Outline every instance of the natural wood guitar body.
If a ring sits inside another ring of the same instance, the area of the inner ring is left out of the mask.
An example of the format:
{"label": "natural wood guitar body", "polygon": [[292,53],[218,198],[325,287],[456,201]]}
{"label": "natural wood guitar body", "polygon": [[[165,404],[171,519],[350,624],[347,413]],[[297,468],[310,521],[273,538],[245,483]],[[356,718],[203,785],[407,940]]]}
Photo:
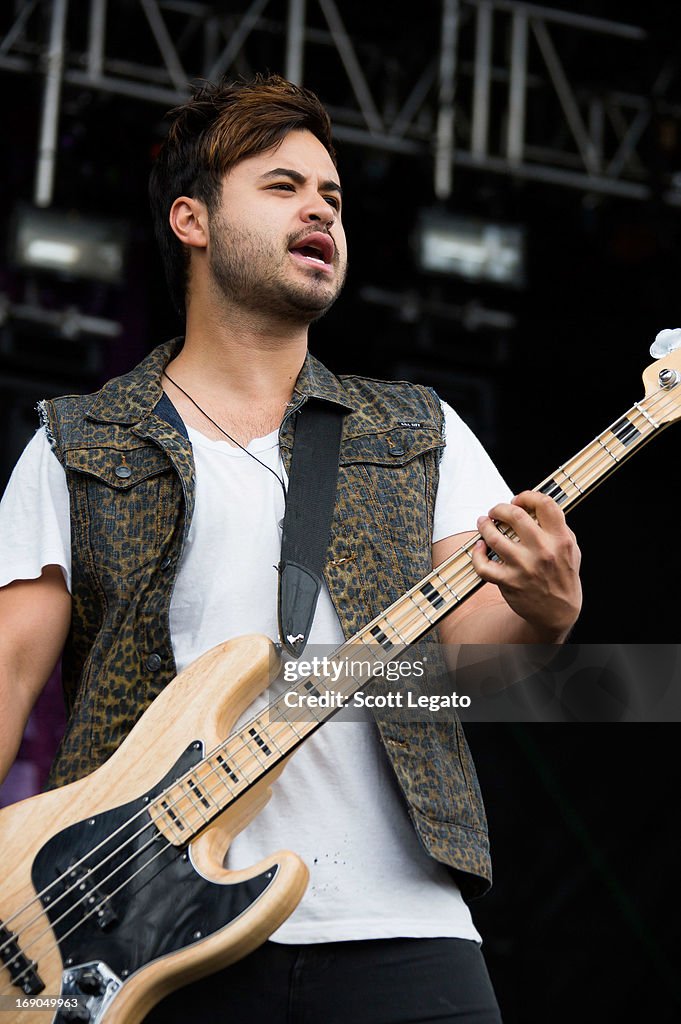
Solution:
{"label": "natural wood guitar body", "polygon": [[[253,636],[226,642],[206,653],[183,672],[156,699],[114,755],[92,775],[69,785],[0,810],[0,837],[4,876],[0,890],[0,920],[16,935],[27,958],[36,961],[36,971],[46,987],[34,997],[26,996],[11,980],[7,966],[0,971],[0,991],[5,998],[1,1020],[10,1024],[32,1024],[54,1019],[43,1010],[6,1010],[8,1000],[34,998],[39,1002],[62,991],[62,953],[54,940],[49,918],[36,900],[31,868],[37,853],[50,839],[67,828],[137,799],[169,773],[184,750],[199,740],[208,752],[228,736],[238,718],[268,682],[276,659],[272,644],[264,637]],[[222,887],[251,879],[279,865],[270,882],[250,907],[223,928],[183,948],[155,959],[129,976],[99,1019],[109,1024],[137,1024],[162,996],[186,983],[229,964],[256,948],[288,917],[303,895],[308,879],[307,868],[295,854],[282,850],[245,871],[226,871],[221,864],[232,837],[249,822],[269,799],[271,783],[286,763],[282,760],[187,845],[195,873]],[[22,913],[14,917],[24,905],[31,905]]]}

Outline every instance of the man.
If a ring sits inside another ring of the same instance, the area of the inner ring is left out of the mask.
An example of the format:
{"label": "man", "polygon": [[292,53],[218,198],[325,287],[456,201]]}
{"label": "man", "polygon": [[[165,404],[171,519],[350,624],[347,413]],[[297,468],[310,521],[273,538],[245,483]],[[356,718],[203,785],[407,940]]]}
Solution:
{"label": "man", "polygon": [[[577,546],[559,508],[543,494],[525,493],[513,499],[471,434],[427,389],[350,377],[338,379],[307,355],[307,328],[337,299],[348,267],[339,184],[328,118],[315,96],[276,77],[204,88],[174,113],[170,133],[152,174],[150,195],[171,292],[186,312],[186,338],[155,350],[138,368],[92,395],[42,403],[43,424],[17,468],[3,503],[4,575],[0,579],[0,669],[3,771],[14,758],[28,713],[64,645],[63,677],[70,718],[52,773],[53,785],[83,776],[107,758],[176,670],[227,637],[258,631],[276,638],[277,563],[295,414],[312,397],[346,410],[336,503],[322,593],[309,641],[335,646],[470,539],[476,515],[482,539],[472,551],[472,565],[488,585],[442,622],[438,639],[447,643],[562,643],[580,607]],[[162,1002],[150,1020],[370,1022],[500,1020],[465,897],[485,890],[490,877],[484,814],[466,744],[452,723],[376,727],[368,721],[332,723],[302,747],[275,786],[272,802],[231,846],[228,867],[251,863],[279,845],[296,849],[311,868],[311,884],[298,910],[264,947],[225,971]],[[493,521],[509,524],[516,538],[503,537]]]}

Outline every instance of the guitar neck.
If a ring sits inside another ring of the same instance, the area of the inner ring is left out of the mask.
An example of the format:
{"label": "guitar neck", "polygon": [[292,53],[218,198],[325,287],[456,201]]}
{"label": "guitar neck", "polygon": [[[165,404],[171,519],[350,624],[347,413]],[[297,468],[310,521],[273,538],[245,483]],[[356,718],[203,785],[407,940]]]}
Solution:
{"label": "guitar neck", "polygon": [[[484,583],[472,566],[471,550],[481,535],[477,535],[340,647],[310,675],[297,682],[156,799],[150,809],[157,826],[175,845],[188,842],[224,809],[283,760],[380,672],[380,667],[396,658]],[[666,424],[655,416],[667,394],[659,390],[637,403],[582,450],[534,489],[551,497],[565,511],[574,506]],[[501,527],[506,536],[514,536],[511,530]]]}

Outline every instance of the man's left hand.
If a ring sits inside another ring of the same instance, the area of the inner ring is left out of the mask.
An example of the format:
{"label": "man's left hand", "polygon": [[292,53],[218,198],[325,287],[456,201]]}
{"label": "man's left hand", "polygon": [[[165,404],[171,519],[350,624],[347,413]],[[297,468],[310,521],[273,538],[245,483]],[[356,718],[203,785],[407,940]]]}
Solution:
{"label": "man's left hand", "polygon": [[[563,640],[576,621],[582,600],[579,570],[581,555],[573,532],[567,527],[564,514],[552,498],[535,491],[525,491],[513,498],[511,503],[500,503],[492,508],[488,516],[479,517],[477,524],[483,540],[476,544],[472,553],[473,566],[481,578],[498,586],[504,598],[513,611],[528,623],[549,643]],[[496,524],[510,528],[515,536],[507,537],[500,532]],[[495,552],[502,561],[489,560],[488,550]]]}

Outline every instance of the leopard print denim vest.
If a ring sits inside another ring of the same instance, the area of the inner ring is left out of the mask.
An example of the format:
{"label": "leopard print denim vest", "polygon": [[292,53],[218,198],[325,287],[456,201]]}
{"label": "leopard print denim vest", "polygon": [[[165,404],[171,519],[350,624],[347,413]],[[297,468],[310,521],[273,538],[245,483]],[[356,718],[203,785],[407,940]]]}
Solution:
{"label": "leopard print denim vest", "polygon": [[[195,483],[191,444],[161,386],[161,372],[183,343],[180,338],[155,349],[138,367],[89,396],[69,396],[41,403],[40,411],[51,445],[66,471],[71,505],[73,619],[61,669],[69,721],[51,772],[50,786],[61,785],[89,773],[111,755],[146,708],[176,674],[169,629],[169,608],[176,573],[193,512]],[[297,381],[290,409],[279,432],[282,457],[288,471],[293,443],[294,413],[310,396],[346,406],[337,495],[325,573],[326,582],[346,637],[352,635],[430,571],[432,522],[444,421],[438,400],[430,390],[401,382],[381,382],[355,376],[336,377],[309,355]],[[400,722],[377,716],[379,731],[418,835],[431,856],[455,869],[464,895],[478,895],[490,886],[491,874],[485,813],[474,767],[459,721]],[[441,658],[436,637],[432,633],[419,643],[419,657],[427,655],[431,664]]]}

